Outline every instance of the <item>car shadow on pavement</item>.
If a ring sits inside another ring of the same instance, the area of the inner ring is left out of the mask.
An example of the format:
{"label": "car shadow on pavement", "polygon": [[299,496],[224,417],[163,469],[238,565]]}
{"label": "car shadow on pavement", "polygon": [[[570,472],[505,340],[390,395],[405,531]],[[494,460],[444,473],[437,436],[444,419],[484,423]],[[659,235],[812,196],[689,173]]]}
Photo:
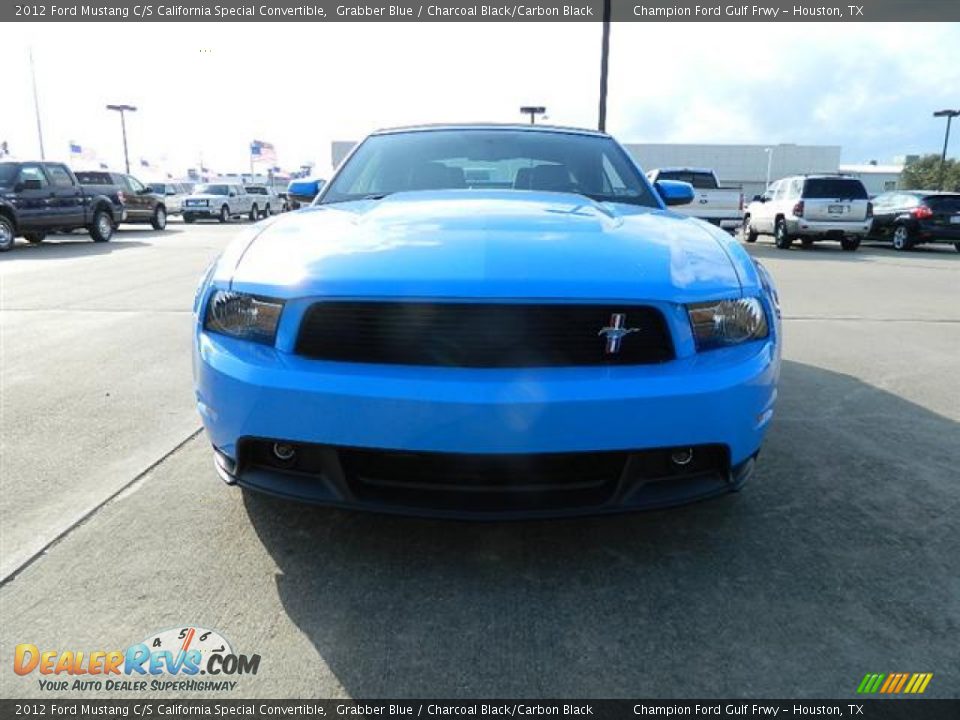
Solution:
{"label": "car shadow on pavement", "polygon": [[32,244],[17,242],[8,252],[0,253],[0,260],[8,259],[65,258],[71,258],[106,254],[121,250],[147,246],[149,243],[128,238],[137,237],[143,237],[145,233],[134,232],[121,235],[115,235],[113,241],[100,243],[91,241],[87,236],[78,236],[75,240],[66,235],[53,237],[41,243]]}
{"label": "car shadow on pavement", "polygon": [[671,510],[582,519],[488,524],[410,519],[322,509],[246,493],[243,501],[256,532],[279,568],[275,584],[286,613],[310,640],[346,693],[353,697],[613,697],[852,696],[861,677],[873,667],[936,672],[944,693],[960,686],[955,640],[960,629],[960,541],[956,528],[960,482],[957,477],[960,424],[853,377],[794,362],[784,362],[778,413],[753,478],[741,493]]}
{"label": "car shadow on pavement", "polygon": [[870,241],[864,241],[857,251],[849,252],[843,251],[838,243],[829,241],[814,244],[806,248],[802,247],[799,242],[795,242],[789,250],[781,250],[770,242],[766,243],[761,240],[756,243],[743,245],[751,254],[759,258],[828,260],[852,262],[872,261],[881,258],[902,260],[921,259],[944,259],[948,261],[960,261],[960,254],[951,245],[941,244],[933,244],[919,245],[906,252],[895,251],[889,243]]}

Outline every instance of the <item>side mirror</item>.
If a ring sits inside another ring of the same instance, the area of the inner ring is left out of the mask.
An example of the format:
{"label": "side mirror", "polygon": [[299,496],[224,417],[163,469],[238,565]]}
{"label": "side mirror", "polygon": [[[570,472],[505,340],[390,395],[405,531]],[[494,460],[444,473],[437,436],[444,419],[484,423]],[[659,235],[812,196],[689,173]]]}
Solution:
{"label": "side mirror", "polygon": [[668,180],[662,180],[655,183],[654,186],[664,203],[668,206],[676,206],[690,204],[694,199],[695,195],[694,190],[691,184],[685,182]]}
{"label": "side mirror", "polygon": [[287,193],[289,198],[301,203],[308,204],[314,200],[322,188],[324,181],[313,179],[293,180],[288,186]]}
{"label": "side mirror", "polygon": [[765,202],[765,200],[764,196],[760,195],[754,195],[752,199],[753,202]]}
{"label": "side mirror", "polygon": [[236,197],[237,195],[237,191],[233,190],[230,190],[229,193],[229,197]]}
{"label": "side mirror", "polygon": [[174,196],[178,194],[176,190],[170,189],[169,188],[166,192],[166,196]]}
{"label": "side mirror", "polygon": [[43,187],[42,182],[38,179],[26,179],[17,184],[14,191],[33,190],[41,190]]}

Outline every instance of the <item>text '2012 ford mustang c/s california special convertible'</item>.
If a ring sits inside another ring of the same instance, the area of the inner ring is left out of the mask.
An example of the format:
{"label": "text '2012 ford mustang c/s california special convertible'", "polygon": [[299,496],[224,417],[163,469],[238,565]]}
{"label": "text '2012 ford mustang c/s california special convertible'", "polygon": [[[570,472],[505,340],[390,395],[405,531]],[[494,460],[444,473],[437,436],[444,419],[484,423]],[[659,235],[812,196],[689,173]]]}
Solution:
{"label": "text '2012 ford mustang c/s california special convertible'", "polygon": [[776,401],[780,359],[780,309],[770,276],[728,234],[706,223],[671,213],[665,206],[689,202],[693,190],[683,182],[650,184],[620,145],[604,133],[547,127],[470,125],[378,131],[358,145],[310,207],[248,227],[212,265],[199,287],[195,305],[194,371],[197,402],[222,479],[231,484],[322,504],[408,513],[480,517],[559,515],[664,506],[735,490],[750,476]]}

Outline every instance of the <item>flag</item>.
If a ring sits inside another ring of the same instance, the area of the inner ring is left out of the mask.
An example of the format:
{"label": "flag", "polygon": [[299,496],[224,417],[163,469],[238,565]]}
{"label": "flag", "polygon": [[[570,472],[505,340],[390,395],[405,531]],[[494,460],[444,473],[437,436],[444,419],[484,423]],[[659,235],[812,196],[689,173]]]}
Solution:
{"label": "flag", "polygon": [[7,140],[0,143],[0,158],[9,156],[10,154]]}
{"label": "flag", "polygon": [[101,162],[99,164],[100,169],[106,170],[109,168],[108,167],[107,163]]}
{"label": "flag", "polygon": [[140,163],[141,167],[146,168],[150,168],[151,166],[149,162],[145,159],[141,157]]}
{"label": "flag", "polygon": [[254,140],[251,144],[250,148],[251,158],[253,162],[266,162],[275,163],[277,160],[275,149],[272,144],[264,141]]}
{"label": "flag", "polygon": [[85,149],[80,145],[72,141],[69,143],[70,151],[70,155],[73,157],[80,158],[86,160],[90,160],[95,157],[95,153],[89,148]]}

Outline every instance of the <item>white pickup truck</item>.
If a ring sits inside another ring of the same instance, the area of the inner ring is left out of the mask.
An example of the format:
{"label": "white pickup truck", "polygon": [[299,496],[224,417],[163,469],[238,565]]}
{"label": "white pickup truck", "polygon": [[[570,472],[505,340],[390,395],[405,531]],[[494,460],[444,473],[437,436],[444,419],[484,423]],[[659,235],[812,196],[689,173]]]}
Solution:
{"label": "white pickup truck", "polygon": [[738,229],[742,223],[744,200],[742,190],[738,188],[721,188],[713,170],[701,168],[689,168],[671,167],[648,170],[647,177],[651,184],[660,180],[668,180],[686,182],[693,186],[695,195],[694,199],[690,204],[673,208],[675,212],[699,218],[725,229]]}

